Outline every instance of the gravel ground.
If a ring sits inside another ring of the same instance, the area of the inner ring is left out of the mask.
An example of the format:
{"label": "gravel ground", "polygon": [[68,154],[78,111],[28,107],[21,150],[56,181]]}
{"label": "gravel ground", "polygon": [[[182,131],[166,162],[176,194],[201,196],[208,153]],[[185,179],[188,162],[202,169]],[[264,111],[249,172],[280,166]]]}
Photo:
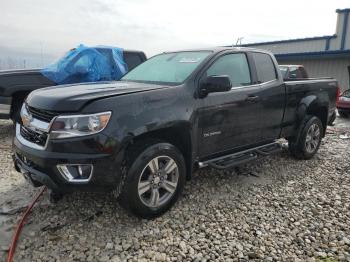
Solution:
{"label": "gravel ground", "polygon": [[[349,123],[337,120],[337,124],[328,133],[322,144],[319,153],[310,161],[297,161],[286,152],[265,158],[242,167],[239,172],[232,170],[223,172],[210,169],[203,169],[194,174],[194,178],[186,185],[183,196],[173,208],[161,217],[150,221],[137,219],[124,211],[109,194],[76,193],[68,195],[56,204],[49,204],[47,192],[33,211],[25,227],[16,251],[15,261],[144,261],[148,260],[165,261],[206,261],[210,260],[227,261],[350,261],[350,191],[349,158],[350,132]],[[0,210],[16,212],[11,215],[0,215],[0,257],[5,257],[14,225],[21,215],[21,207],[26,205],[38,190],[31,188],[19,174],[13,170],[11,158],[11,143],[12,129],[9,122],[0,122],[1,155],[0,160]]]}

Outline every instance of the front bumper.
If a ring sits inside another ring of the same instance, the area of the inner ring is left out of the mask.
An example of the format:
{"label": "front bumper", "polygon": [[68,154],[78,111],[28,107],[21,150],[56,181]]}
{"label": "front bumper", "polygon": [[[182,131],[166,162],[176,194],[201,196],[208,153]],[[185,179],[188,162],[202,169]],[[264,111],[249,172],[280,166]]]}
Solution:
{"label": "front bumper", "polygon": [[[121,178],[119,170],[120,170],[120,165],[117,156],[112,153],[66,153],[35,149],[23,144],[15,136],[13,144],[14,154],[13,158],[16,170],[20,172],[35,186],[45,185],[49,188],[58,192],[70,192],[79,190],[86,191],[109,191],[117,187]],[[93,171],[90,181],[79,183],[67,181],[57,168],[57,165],[61,165],[64,164],[89,164],[93,165]],[[74,152],[75,147],[74,142],[63,142],[66,148],[70,143],[72,150],[67,152]],[[101,133],[95,136],[103,136]]]}
{"label": "front bumper", "polygon": [[0,119],[9,119],[10,117],[11,110],[12,98],[10,97],[6,97],[0,96]]}

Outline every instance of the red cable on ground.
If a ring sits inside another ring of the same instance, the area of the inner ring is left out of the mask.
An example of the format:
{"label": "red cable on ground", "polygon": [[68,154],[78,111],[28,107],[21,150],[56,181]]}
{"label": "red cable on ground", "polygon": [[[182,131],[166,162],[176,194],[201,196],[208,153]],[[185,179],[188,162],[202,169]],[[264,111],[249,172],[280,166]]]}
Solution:
{"label": "red cable on ground", "polygon": [[12,262],[16,247],[17,241],[19,237],[21,231],[23,227],[25,221],[31,210],[39,198],[44,192],[46,189],[45,185],[42,190],[35,196],[32,202],[27,208],[22,217],[18,225],[17,226],[15,233],[12,239],[11,245],[9,251],[7,259],[7,262]]}

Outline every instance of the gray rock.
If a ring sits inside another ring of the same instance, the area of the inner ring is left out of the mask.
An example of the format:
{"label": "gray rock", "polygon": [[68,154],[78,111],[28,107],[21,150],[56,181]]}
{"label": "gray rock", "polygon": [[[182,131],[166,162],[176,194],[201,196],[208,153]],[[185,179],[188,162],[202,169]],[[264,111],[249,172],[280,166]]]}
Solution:
{"label": "gray rock", "polygon": [[108,242],[106,245],[105,249],[113,249],[114,245],[112,244],[114,243]]}
{"label": "gray rock", "polygon": [[183,241],[182,240],[179,244],[179,248],[180,247],[182,251],[186,253],[187,249],[186,243]]}

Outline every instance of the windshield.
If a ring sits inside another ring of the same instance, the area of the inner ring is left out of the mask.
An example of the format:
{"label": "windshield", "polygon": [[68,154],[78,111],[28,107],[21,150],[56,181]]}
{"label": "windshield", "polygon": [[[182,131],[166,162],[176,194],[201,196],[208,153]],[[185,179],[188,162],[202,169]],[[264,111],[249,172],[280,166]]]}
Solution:
{"label": "windshield", "polygon": [[288,67],[284,66],[280,66],[279,68],[284,79],[285,78],[287,77]]}
{"label": "windshield", "polygon": [[141,64],[124,76],[121,80],[147,82],[156,83],[179,84],[183,82],[198,66],[211,52],[209,51],[197,51],[193,52],[182,52],[161,54],[153,57]]}

